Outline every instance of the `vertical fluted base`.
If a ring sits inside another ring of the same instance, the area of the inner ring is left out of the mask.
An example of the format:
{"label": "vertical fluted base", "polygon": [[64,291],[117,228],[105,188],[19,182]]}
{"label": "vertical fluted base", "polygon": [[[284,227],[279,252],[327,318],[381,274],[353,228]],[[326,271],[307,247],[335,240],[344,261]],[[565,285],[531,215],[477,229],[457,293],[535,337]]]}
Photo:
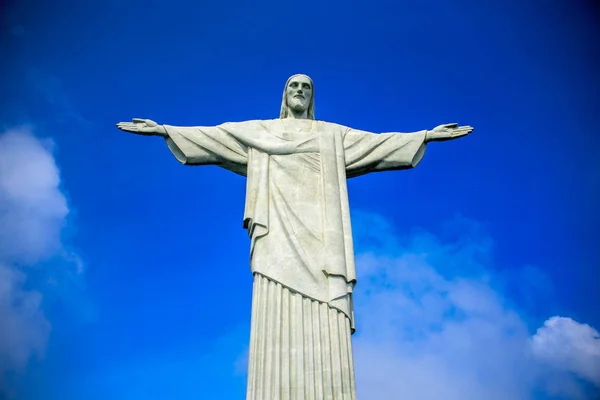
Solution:
{"label": "vertical fluted base", "polygon": [[356,400],[356,395],[351,342],[350,321],[346,315],[324,303],[304,297],[259,274],[255,274],[254,281],[247,393],[247,400]]}

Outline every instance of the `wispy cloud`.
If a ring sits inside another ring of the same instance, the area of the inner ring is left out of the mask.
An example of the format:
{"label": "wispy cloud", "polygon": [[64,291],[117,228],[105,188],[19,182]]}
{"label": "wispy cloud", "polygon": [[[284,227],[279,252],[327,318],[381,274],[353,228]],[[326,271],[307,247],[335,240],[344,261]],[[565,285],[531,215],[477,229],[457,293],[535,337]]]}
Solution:
{"label": "wispy cloud", "polygon": [[66,199],[60,188],[60,174],[52,154],[53,142],[36,139],[29,128],[19,128],[0,133],[0,362],[0,384],[5,373],[23,371],[31,357],[43,355],[50,331],[50,325],[42,309],[42,290],[27,280],[34,267],[57,255],[61,260],[61,268],[70,274],[77,275],[82,272],[82,263],[78,256],[64,248],[61,239],[61,231],[65,224],[69,209]]}
{"label": "wispy cloud", "polygon": [[[24,290],[23,285],[26,279],[26,275],[15,268],[0,264],[0,318],[1,322],[0,327],[0,375],[9,371],[22,371],[32,355],[43,355],[51,325],[46,319],[40,307],[42,296],[38,291]],[[2,380],[0,376],[0,384]],[[2,390],[0,386],[0,394]]]}
{"label": "wispy cloud", "polygon": [[72,97],[65,88],[63,82],[57,77],[41,69],[33,67],[26,68],[26,81],[32,91],[38,94],[45,100],[47,104],[54,113],[54,119],[58,122],[63,122],[67,123],[73,121],[77,121],[78,125],[90,123],[81,113],[79,107],[73,102]]}
{"label": "wispy cloud", "polygon": [[61,248],[60,232],[68,211],[67,202],[59,187],[60,181],[59,172],[52,155],[52,141],[42,142],[32,136],[29,129],[25,128],[6,132],[0,136],[0,217],[2,222],[0,230],[0,259],[9,260],[16,263],[33,264],[53,254]]}
{"label": "wispy cloud", "polygon": [[510,306],[511,300],[505,297],[496,282],[501,280],[493,265],[493,241],[480,224],[463,219],[454,220],[454,235],[442,240],[426,231],[416,231],[406,235],[398,235],[382,217],[354,212],[353,220],[358,252],[357,263],[359,282],[355,299],[358,329],[355,339],[355,360],[359,397],[373,399],[409,398],[417,400],[440,399],[521,399],[544,398],[550,395],[569,399],[586,398],[595,383],[598,387],[600,342],[597,330],[567,318],[552,317],[532,336],[525,317]]}

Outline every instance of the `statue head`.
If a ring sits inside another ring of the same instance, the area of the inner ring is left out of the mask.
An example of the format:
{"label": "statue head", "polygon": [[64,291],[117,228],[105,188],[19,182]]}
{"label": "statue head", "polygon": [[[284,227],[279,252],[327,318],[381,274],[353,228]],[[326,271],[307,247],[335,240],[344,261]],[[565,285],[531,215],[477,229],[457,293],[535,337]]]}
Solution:
{"label": "statue head", "polygon": [[293,112],[300,115],[306,111],[306,118],[314,120],[314,85],[312,79],[306,75],[302,74],[297,74],[290,77],[287,81],[284,89],[280,114],[281,119],[288,117],[289,113]]}

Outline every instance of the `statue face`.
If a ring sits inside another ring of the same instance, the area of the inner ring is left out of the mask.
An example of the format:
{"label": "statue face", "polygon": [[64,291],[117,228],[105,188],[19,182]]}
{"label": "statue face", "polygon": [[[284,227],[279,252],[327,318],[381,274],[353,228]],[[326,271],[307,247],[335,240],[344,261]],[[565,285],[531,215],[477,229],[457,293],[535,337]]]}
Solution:
{"label": "statue face", "polygon": [[299,75],[291,79],[286,89],[286,99],[288,107],[297,112],[302,112],[308,109],[312,96],[313,88],[310,79],[304,75]]}

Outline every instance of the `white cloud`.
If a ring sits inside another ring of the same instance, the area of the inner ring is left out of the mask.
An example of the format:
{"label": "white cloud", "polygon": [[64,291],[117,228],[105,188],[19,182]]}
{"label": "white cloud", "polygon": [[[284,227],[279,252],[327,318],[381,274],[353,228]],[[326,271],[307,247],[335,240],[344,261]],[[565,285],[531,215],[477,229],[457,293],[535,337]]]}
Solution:
{"label": "white cloud", "polygon": [[571,320],[551,318],[532,338],[525,319],[512,308],[496,285],[498,276],[493,267],[493,242],[480,225],[464,219],[457,220],[454,225],[460,227],[454,237],[443,241],[425,231],[415,231],[405,236],[398,236],[382,218],[367,214],[353,213],[353,222],[358,253],[357,266],[359,277],[355,299],[358,332],[355,336],[354,345],[358,396],[372,400],[403,398],[415,400],[440,399],[487,399],[492,400],[545,398],[544,393],[562,398],[584,399],[588,390],[573,374],[597,384],[598,333],[590,327]]}
{"label": "white cloud", "polygon": [[61,231],[69,211],[66,199],[60,188],[59,172],[52,154],[52,142],[39,140],[33,136],[29,128],[19,128],[0,133],[0,382],[4,373],[23,370],[32,356],[42,356],[50,330],[50,325],[41,308],[43,297],[41,291],[26,287],[28,276],[31,267],[51,257],[67,255],[73,259],[64,261],[78,270],[82,267],[79,257],[64,248],[61,242]]}
{"label": "white cloud", "polygon": [[65,197],[59,190],[59,173],[50,150],[51,142],[43,143],[31,135],[26,128],[7,132],[0,135],[0,259],[15,262],[31,264],[47,257],[60,249],[60,231],[68,210]]}
{"label": "white cloud", "polygon": [[579,323],[569,318],[556,316],[547,320],[532,338],[532,348],[536,356],[558,370],[563,370],[571,372],[582,378],[593,382],[600,388],[600,333],[589,325]]}
{"label": "white cloud", "polygon": [[9,370],[23,371],[32,355],[43,356],[50,329],[50,325],[40,308],[42,296],[38,291],[27,291],[22,289],[26,278],[25,274],[13,267],[0,266],[0,321],[3,321],[0,325],[0,383],[1,379],[1,374]]}

